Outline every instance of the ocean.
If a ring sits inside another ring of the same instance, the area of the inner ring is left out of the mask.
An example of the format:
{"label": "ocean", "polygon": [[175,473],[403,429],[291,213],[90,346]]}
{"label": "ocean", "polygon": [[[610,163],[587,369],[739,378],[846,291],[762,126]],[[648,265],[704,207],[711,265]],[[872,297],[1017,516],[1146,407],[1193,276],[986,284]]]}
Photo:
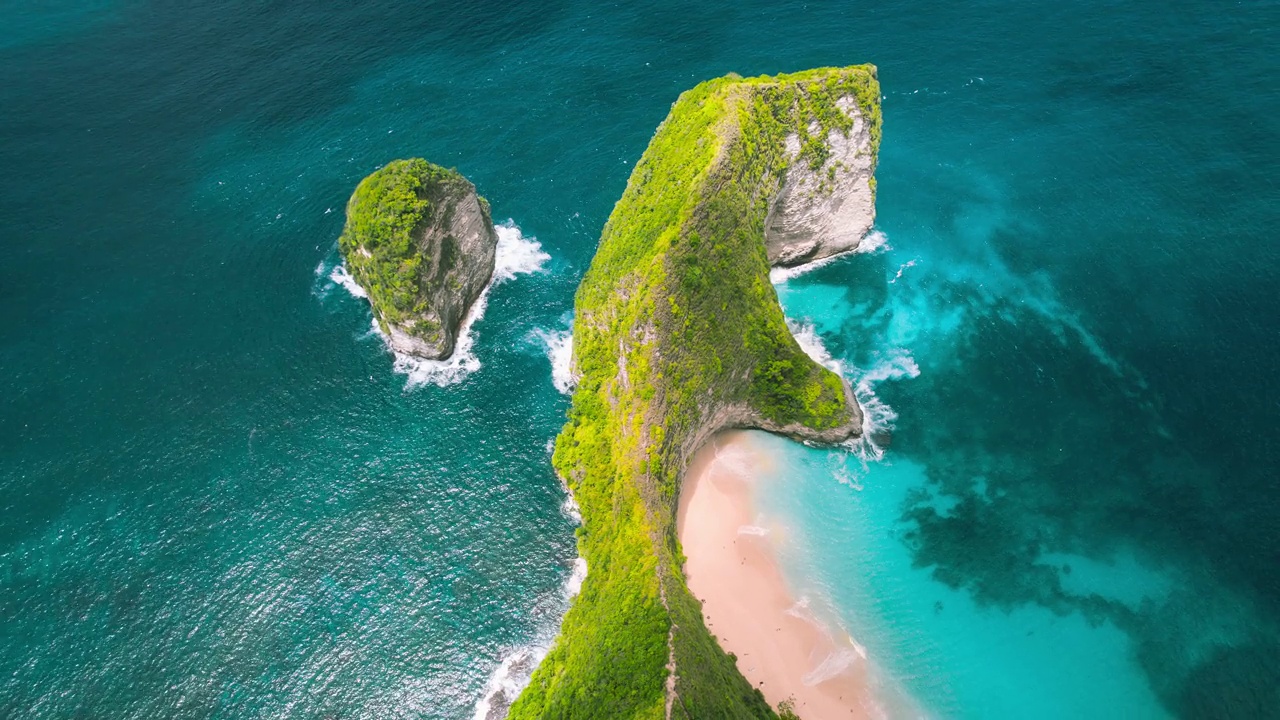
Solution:
{"label": "ocean", "polygon": [[[565,364],[574,290],[633,165],[679,92],[707,78],[869,62],[879,65],[885,124],[878,176],[879,247],[777,283],[799,337],[857,384],[874,432],[858,447],[818,450],[767,437],[782,468],[761,510],[794,529],[784,559],[795,587],[849,632],[887,675],[937,717],[1257,718],[1280,714],[1280,410],[1276,227],[1280,225],[1280,103],[1277,2],[1071,3],[599,3],[172,3],[105,1],[0,4],[0,238],[6,254],[0,340],[0,718],[467,718],[548,644],[577,582],[572,510],[548,460],[567,406]],[[336,247],[346,200],[358,180],[391,159],[416,156],[459,169],[492,203],[508,262],[471,329],[469,353],[445,367],[398,362],[371,330],[369,307],[343,284]]]}

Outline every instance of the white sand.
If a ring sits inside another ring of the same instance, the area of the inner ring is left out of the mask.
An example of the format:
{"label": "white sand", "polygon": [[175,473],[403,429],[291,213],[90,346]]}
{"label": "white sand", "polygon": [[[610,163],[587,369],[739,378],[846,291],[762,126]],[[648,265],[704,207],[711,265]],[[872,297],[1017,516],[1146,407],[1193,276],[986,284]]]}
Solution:
{"label": "white sand", "polygon": [[777,563],[770,537],[754,528],[753,476],[770,470],[772,459],[752,443],[748,434],[741,432],[721,433],[694,458],[683,486],[678,515],[678,533],[687,559],[686,570],[689,587],[703,603],[704,618],[723,648],[737,656],[739,670],[776,707],[779,702],[793,697],[796,711],[803,720],[880,717],[881,713],[869,687],[866,662],[849,638],[835,636],[796,605]]}

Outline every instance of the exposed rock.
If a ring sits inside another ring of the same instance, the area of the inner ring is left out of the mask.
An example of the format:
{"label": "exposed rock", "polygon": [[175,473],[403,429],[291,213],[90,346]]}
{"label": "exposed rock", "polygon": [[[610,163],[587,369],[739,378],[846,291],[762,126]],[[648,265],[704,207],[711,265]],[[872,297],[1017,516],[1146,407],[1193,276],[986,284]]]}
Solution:
{"label": "exposed rock", "polygon": [[573,362],[581,375],[567,423],[555,443],[552,464],[579,504],[578,551],[593,568],[562,627],[559,639],[510,711],[511,720],[539,718],[669,717],[777,718],[777,714],[739,672],[734,657],[720,649],[683,577],[683,559],[675,533],[676,505],[690,457],[717,429],[755,427],[808,442],[836,444],[861,435],[862,413],[847,381],[806,354],[790,331],[769,278],[770,265],[816,259],[857,247],[874,221],[872,176],[881,125],[880,92],[874,67],[863,65],[747,79],[734,75],[709,81],[681,94],[638,162],[602,233],[597,253],[575,295]]}
{"label": "exposed rock", "polygon": [[[769,261],[773,265],[793,266],[856,249],[872,228],[875,218],[875,198],[872,184],[876,161],[876,154],[868,124],[862,115],[856,98],[845,96],[836,101],[836,106],[854,121],[847,135],[835,127],[829,131],[826,140],[829,157],[816,169],[801,154],[801,139],[798,133],[786,137],[787,151],[791,160],[780,191],[766,220],[765,240]],[[809,133],[821,132],[815,121],[809,127]]]}
{"label": "exposed rock", "polygon": [[426,359],[448,358],[453,352],[460,325],[493,276],[497,238],[487,202],[476,194],[475,186],[458,173],[418,159],[393,161],[362,181],[347,205],[347,222],[339,243],[352,278],[366,290],[379,325],[394,350]]}

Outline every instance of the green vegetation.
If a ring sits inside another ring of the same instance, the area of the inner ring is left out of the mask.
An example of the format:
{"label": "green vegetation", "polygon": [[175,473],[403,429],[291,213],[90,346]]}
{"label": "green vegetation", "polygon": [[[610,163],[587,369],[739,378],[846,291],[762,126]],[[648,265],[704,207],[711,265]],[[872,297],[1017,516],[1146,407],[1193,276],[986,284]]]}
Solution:
{"label": "green vegetation", "polygon": [[[471,191],[471,183],[455,171],[417,158],[393,161],[362,180],[348,202],[346,223],[339,239],[339,247],[351,275],[367,292],[385,331],[387,324],[418,323],[415,332],[426,337],[440,332],[439,326],[420,319],[426,309],[428,284],[446,277],[445,273],[429,273],[419,246],[419,237],[424,227],[438,219],[433,216],[446,196]],[[447,270],[456,260],[457,249],[446,243],[443,264]],[[488,213],[488,203],[480,198],[481,207]]]}
{"label": "green vegetation", "polygon": [[809,359],[790,335],[768,275],[763,223],[789,163],[783,140],[791,133],[802,136],[802,162],[822,164],[829,129],[848,131],[852,122],[835,106],[839,97],[855,96],[877,144],[880,136],[879,88],[872,65],[745,79],[732,76],[703,83],[682,95],[640,159],[605,228],[597,254],[576,295],[575,356],[581,378],[565,428],[557,440],[553,463],[575,495],[583,516],[578,547],[590,570],[583,589],[564,619],[560,638],[512,709],[510,718],[664,718],[670,665],[675,671],[670,713],[677,718],[774,718],[775,714],[758,691],[750,687],[704,625],[700,603],[687,589],[674,522],[679,483],[691,454],[728,415],[736,425],[750,424],[800,435],[847,427],[854,416],[840,379]]}

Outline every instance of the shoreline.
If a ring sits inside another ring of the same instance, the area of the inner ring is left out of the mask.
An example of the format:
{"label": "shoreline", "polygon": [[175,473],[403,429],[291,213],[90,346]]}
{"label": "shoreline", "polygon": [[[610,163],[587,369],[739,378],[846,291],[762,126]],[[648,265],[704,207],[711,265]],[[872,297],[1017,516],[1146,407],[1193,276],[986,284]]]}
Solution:
{"label": "shoreline", "polygon": [[685,573],[690,591],[703,602],[704,622],[726,652],[736,655],[738,669],[773,707],[792,698],[795,712],[805,720],[883,717],[883,712],[873,693],[864,651],[849,638],[842,638],[806,611],[804,600],[794,597],[782,573],[770,536],[786,529],[759,527],[754,499],[755,475],[773,470],[773,457],[753,443],[745,430],[717,433],[694,457],[686,474],[677,512],[677,532],[686,558]]}

